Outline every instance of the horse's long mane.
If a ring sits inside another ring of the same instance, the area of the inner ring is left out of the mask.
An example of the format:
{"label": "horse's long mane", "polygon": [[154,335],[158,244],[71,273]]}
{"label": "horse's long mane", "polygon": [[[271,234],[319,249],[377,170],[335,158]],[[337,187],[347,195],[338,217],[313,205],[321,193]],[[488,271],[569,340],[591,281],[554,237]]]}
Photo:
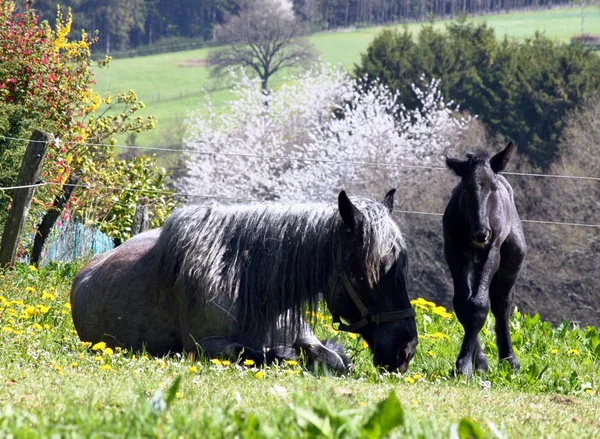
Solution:
{"label": "horse's long mane", "polygon": [[[326,293],[334,268],[335,246],[344,226],[336,204],[315,203],[305,204],[264,203],[251,205],[223,205],[189,206],[176,210],[165,224],[155,249],[159,252],[161,279],[167,286],[182,285],[190,300],[212,301],[225,294],[240,305],[237,319],[243,336],[254,337],[274,329],[272,325],[282,312],[289,310],[289,325],[297,325],[305,310],[316,311],[318,293]],[[397,255],[406,249],[400,230],[383,204],[366,198],[351,198],[365,217],[363,248],[353,250],[363,252],[366,273],[372,283],[377,283],[381,257],[394,250]]]}

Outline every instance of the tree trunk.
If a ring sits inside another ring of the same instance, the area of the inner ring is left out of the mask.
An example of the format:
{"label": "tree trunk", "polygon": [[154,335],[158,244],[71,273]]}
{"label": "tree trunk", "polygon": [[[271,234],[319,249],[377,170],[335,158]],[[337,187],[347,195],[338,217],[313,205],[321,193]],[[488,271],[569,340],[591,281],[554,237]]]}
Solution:
{"label": "tree trunk", "polygon": [[55,199],[52,207],[47,211],[38,227],[34,240],[31,256],[31,263],[37,266],[40,260],[43,248],[50,233],[57,220],[63,211],[72,195],[77,185],[80,181],[80,174],[77,172],[71,174]]}

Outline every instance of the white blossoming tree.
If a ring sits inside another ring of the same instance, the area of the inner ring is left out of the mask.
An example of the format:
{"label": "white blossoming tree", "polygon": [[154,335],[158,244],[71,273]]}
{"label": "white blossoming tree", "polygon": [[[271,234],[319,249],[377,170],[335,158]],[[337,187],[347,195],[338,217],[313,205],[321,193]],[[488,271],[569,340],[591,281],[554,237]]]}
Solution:
{"label": "white blossoming tree", "polygon": [[235,96],[229,111],[216,112],[209,98],[206,109],[191,116],[186,144],[188,149],[187,174],[178,184],[181,192],[202,197],[249,199],[309,200],[332,199],[342,187],[352,193],[380,197],[388,188],[413,184],[414,175],[406,168],[425,166],[443,166],[443,156],[454,144],[457,134],[468,126],[470,119],[456,114],[456,109],[444,101],[438,89],[438,82],[433,80],[423,89],[413,88],[422,105],[419,110],[409,111],[397,104],[397,97],[381,84],[367,89],[360,80],[353,79],[339,68],[319,65],[300,74],[279,89],[263,95],[257,80],[250,79],[242,72],[234,74]]}

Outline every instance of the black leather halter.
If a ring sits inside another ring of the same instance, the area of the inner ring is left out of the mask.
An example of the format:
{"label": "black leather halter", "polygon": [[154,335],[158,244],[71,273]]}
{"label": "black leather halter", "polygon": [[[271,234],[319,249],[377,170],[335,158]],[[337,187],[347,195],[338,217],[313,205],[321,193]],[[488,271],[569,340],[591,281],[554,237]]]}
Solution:
{"label": "black leather halter", "polygon": [[[403,310],[374,314],[376,315],[372,315],[355,290],[342,266],[342,245],[341,240],[337,248],[337,253],[335,263],[335,270],[330,283],[329,293],[327,299],[328,306],[333,318],[333,325],[338,324],[337,330],[352,332],[356,332],[361,328],[370,323],[378,324],[413,317],[417,314],[412,307]],[[342,281],[346,290],[350,297],[361,314],[361,318],[353,323],[346,323],[342,322],[339,314],[333,306],[333,300],[338,276]]]}

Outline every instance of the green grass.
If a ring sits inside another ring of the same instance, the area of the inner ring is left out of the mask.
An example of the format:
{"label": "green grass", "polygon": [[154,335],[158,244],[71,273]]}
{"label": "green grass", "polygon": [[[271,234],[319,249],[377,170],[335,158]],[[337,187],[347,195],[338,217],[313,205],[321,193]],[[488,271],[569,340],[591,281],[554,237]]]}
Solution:
{"label": "green grass", "polygon": [[[209,90],[216,105],[225,109],[232,95],[227,88],[227,80],[210,78],[207,66],[189,61],[203,60],[207,57],[208,48],[189,51],[127,59],[114,60],[108,69],[99,69],[96,74],[97,85],[96,89],[99,93],[134,90],[147,105],[146,114],[152,114],[158,117],[158,128],[150,132],[139,135],[135,142],[142,146],[168,146],[172,142],[172,132],[183,128],[183,123],[189,111],[203,108],[204,90]],[[471,18],[476,22],[486,21],[495,28],[498,36],[505,35],[520,40],[533,35],[537,31],[542,31],[548,36],[567,43],[572,35],[580,34],[581,27],[580,8],[566,8],[532,12],[521,12]],[[360,62],[360,54],[364,52],[374,37],[382,30],[382,26],[348,31],[321,32],[310,37],[324,61],[343,65],[349,69],[356,63]],[[585,33],[600,34],[600,8],[588,7],[585,13]],[[271,86],[276,86],[282,82],[286,72],[271,81]],[[411,24],[407,27],[416,34],[421,24]],[[445,22],[438,22],[436,26],[444,26]]]}
{"label": "green grass", "polygon": [[[536,318],[515,313],[511,322],[513,340],[523,368],[519,374],[497,363],[493,332],[493,319],[489,319],[481,340],[490,361],[491,371],[469,379],[453,376],[453,366],[463,332],[457,321],[424,301],[415,302],[420,340],[417,353],[406,374],[379,374],[372,365],[372,358],[361,339],[333,331],[327,313],[320,313],[315,327],[321,337],[338,336],[352,356],[356,369],[344,377],[309,372],[296,363],[262,368],[177,356],[157,358],[121,351],[112,352],[100,346],[93,350],[78,341],[67,304],[70,282],[77,266],[57,265],[35,271],[20,265],[0,277],[0,437],[169,437],[366,437],[363,425],[394,426],[391,437],[448,437],[456,424],[469,418],[485,437],[496,437],[495,428],[505,437],[600,437],[600,415],[600,330],[591,327],[579,328],[565,324],[555,327]],[[402,409],[391,402],[380,405],[394,390]],[[172,385],[181,377],[178,388]]]}

